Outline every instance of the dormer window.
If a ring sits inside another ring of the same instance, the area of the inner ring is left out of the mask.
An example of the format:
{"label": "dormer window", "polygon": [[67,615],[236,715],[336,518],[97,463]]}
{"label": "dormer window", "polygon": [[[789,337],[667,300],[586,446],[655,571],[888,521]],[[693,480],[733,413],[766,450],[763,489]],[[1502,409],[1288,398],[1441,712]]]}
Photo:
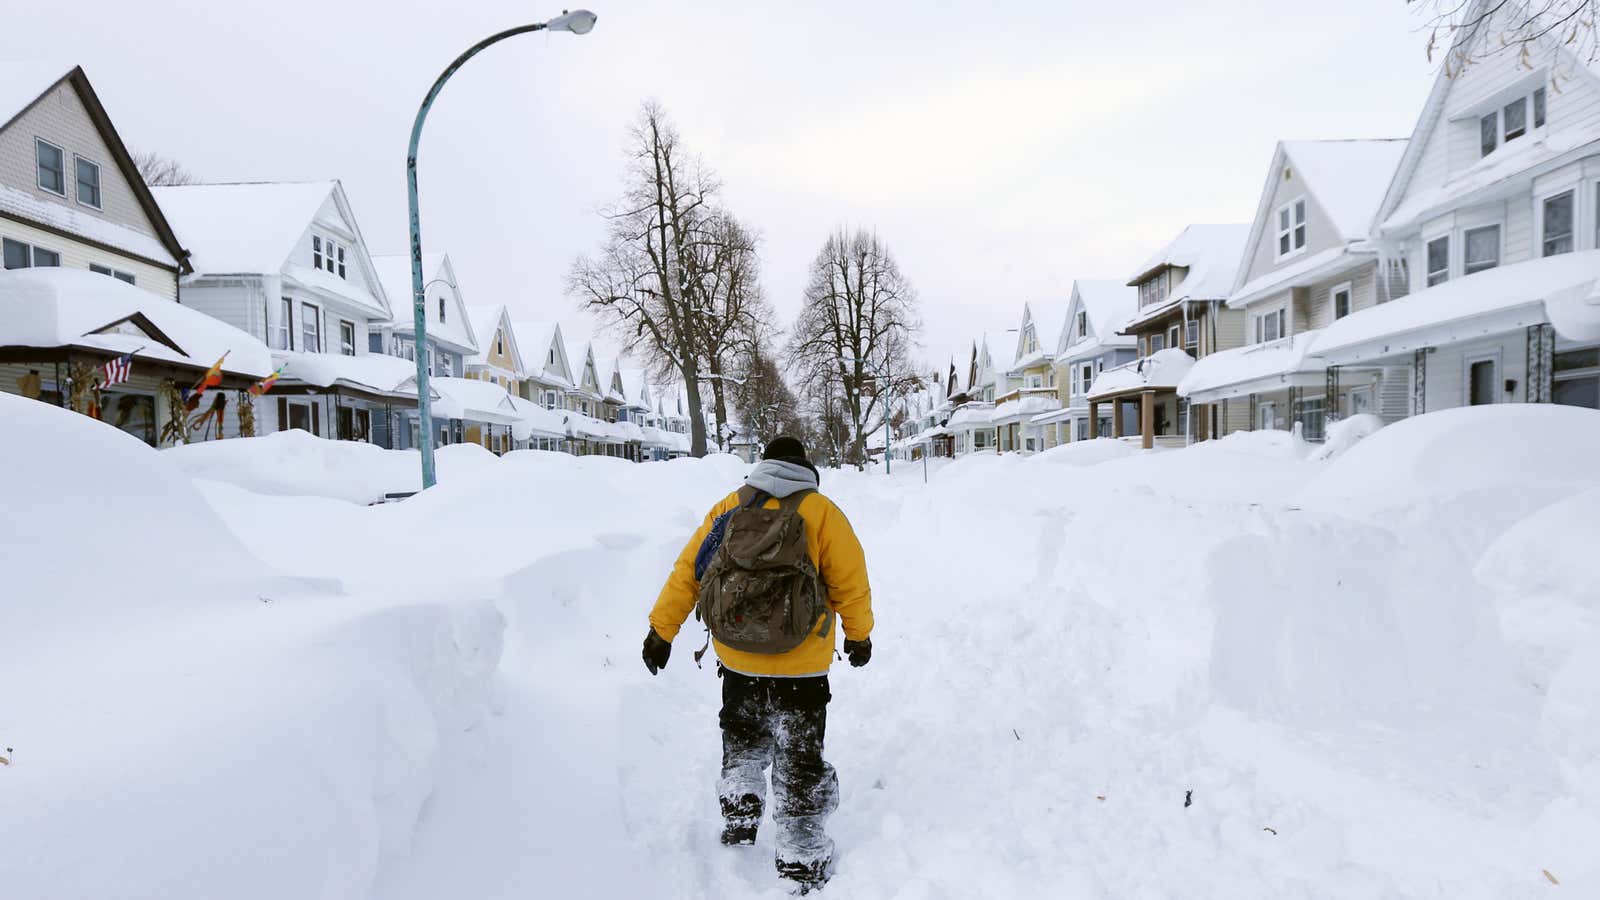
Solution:
{"label": "dormer window", "polygon": [[1479,117],[1480,157],[1486,157],[1500,147],[1526,135],[1531,128],[1536,129],[1544,127],[1546,119],[1546,89],[1540,86],[1529,93],[1515,98],[1497,109],[1491,111]]}
{"label": "dormer window", "polygon": [[346,278],[346,247],[333,239],[312,235],[313,267],[333,274],[342,279]]}
{"label": "dormer window", "polygon": [[1300,198],[1278,208],[1276,212],[1277,234],[1276,252],[1279,259],[1285,258],[1304,249],[1306,242],[1306,202],[1304,198]]}
{"label": "dormer window", "polygon": [[1081,310],[1077,312],[1076,323],[1076,333],[1079,338],[1083,339],[1088,337],[1088,327],[1086,311]]}
{"label": "dormer window", "polygon": [[1166,300],[1170,292],[1170,270],[1164,268],[1159,274],[1144,282],[1140,283],[1138,287],[1141,307],[1158,304]]}

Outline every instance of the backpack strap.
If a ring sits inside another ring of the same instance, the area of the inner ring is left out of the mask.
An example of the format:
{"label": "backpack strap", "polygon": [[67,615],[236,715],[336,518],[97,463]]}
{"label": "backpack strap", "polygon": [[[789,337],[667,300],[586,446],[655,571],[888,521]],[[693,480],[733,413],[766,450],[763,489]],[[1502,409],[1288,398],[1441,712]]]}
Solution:
{"label": "backpack strap", "polygon": [[778,500],[780,504],[780,509],[786,512],[797,512],[801,502],[808,496],[818,492],[814,489],[803,489]]}
{"label": "backpack strap", "polygon": [[741,509],[757,508],[764,505],[767,500],[771,499],[771,495],[749,485],[745,485],[739,489],[738,494]]}

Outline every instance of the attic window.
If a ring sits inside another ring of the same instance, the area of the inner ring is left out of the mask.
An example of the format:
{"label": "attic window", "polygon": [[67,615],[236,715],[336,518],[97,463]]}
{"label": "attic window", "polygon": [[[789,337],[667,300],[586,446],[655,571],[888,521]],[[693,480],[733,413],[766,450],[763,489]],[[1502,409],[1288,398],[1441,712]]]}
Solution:
{"label": "attic window", "polygon": [[314,267],[335,275],[342,279],[346,278],[346,248],[333,239],[313,235],[312,246]]}
{"label": "attic window", "polygon": [[1498,109],[1491,110],[1479,118],[1480,157],[1486,157],[1497,149],[1528,134],[1530,116],[1533,130],[1544,127],[1546,120],[1546,91],[1544,87],[1539,87],[1526,94],[1518,96]]}
{"label": "attic window", "polygon": [[1293,177],[1293,171],[1291,167],[1285,166],[1283,170],[1283,177],[1285,181],[1290,181]]}
{"label": "attic window", "polygon": [[1087,316],[1086,311],[1080,310],[1077,315],[1076,332],[1079,338],[1087,338]]}
{"label": "attic window", "polygon": [[1290,256],[1304,249],[1306,242],[1306,200],[1302,197],[1280,207],[1276,211],[1277,234],[1276,255],[1280,259]]}
{"label": "attic window", "polygon": [[442,295],[438,300],[439,314],[439,322],[442,324],[446,322],[446,306],[445,299]]}
{"label": "attic window", "polygon": [[65,164],[65,153],[61,148],[36,138],[37,181],[39,189],[61,196],[66,197]]}

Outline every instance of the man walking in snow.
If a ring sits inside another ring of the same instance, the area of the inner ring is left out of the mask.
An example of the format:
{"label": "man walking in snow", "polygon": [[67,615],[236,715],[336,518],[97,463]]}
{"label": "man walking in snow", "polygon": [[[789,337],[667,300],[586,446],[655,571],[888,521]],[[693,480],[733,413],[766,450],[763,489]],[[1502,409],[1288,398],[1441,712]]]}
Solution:
{"label": "man walking in snow", "polygon": [[823,758],[829,668],[834,656],[836,619],[843,625],[843,649],[854,667],[870,661],[873,614],[863,550],[846,517],[830,500],[818,492],[819,474],[799,440],[782,436],[771,443],[740,489],[714,506],[679,556],[650,614],[642,656],[652,675],[667,664],[673,640],[692,609],[707,622],[719,661],[722,690],[723,763],[718,788],[724,823],[723,844],[753,844],[766,800],[766,767],[772,768],[778,873],[808,890],[828,880],[834,847],[824,830],[825,818],[838,806],[838,775]]}

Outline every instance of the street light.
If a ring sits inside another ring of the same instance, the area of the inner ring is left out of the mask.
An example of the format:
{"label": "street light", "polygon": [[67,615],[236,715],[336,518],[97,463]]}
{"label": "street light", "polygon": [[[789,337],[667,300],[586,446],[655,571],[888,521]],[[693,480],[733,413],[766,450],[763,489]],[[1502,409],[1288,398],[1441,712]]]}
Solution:
{"label": "street light", "polygon": [[411,133],[406,166],[408,190],[413,301],[418,397],[419,430],[421,434],[422,486],[425,490],[436,484],[432,436],[431,406],[425,357],[427,321],[427,309],[423,279],[416,167],[421,132],[429,110],[448,79],[468,60],[487,47],[511,36],[542,30],[568,32],[581,35],[592,31],[598,16],[587,10],[568,11],[547,21],[520,26],[503,31],[476,43],[452,62],[441,74],[427,93],[417,113]]}

